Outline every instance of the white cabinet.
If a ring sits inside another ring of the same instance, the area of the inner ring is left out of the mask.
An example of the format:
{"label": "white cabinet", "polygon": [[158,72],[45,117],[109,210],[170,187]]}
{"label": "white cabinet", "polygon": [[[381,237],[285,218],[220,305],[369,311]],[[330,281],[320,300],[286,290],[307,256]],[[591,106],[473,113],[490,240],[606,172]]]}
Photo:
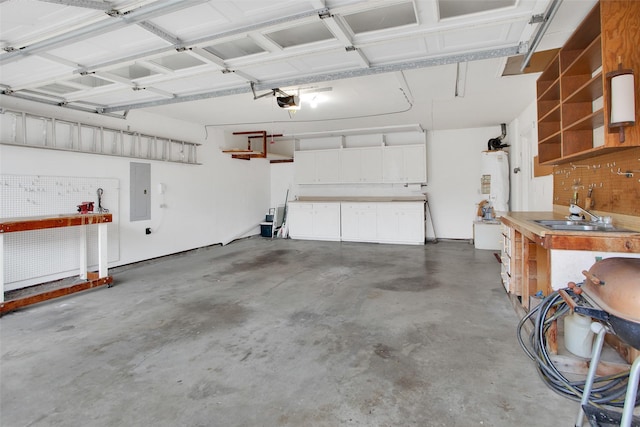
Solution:
{"label": "white cabinet", "polygon": [[377,238],[379,242],[388,243],[419,244],[424,244],[425,238],[425,223],[424,202],[408,202],[392,203],[379,203],[377,211]]}
{"label": "white cabinet", "polygon": [[425,203],[420,201],[401,202],[293,202],[289,204],[287,216],[290,237],[296,239],[386,243],[405,244],[424,244],[425,238]]}
{"label": "white cabinet", "polygon": [[418,145],[392,146],[383,147],[382,155],[382,180],[386,183],[422,183],[426,182],[426,154],[425,145]]}
{"label": "white cabinet", "polygon": [[491,250],[501,250],[504,244],[502,230],[502,224],[498,221],[494,221],[490,222],[486,221],[474,221],[473,225],[474,245],[476,249]]}
{"label": "white cabinet", "polygon": [[343,241],[366,242],[377,242],[377,203],[341,203],[341,237]]}
{"label": "white cabinet", "polygon": [[340,168],[340,183],[378,183],[382,182],[382,147],[367,147],[365,148],[347,148],[342,150]]}
{"label": "white cabinet", "polygon": [[294,151],[294,176],[296,184],[355,184],[396,183],[426,183],[426,147],[423,143],[413,145],[368,147]]}
{"label": "white cabinet", "polygon": [[316,150],[298,151],[294,152],[294,168],[295,182],[299,184],[327,184],[340,182],[340,165],[341,149],[329,149],[327,150]]}
{"label": "white cabinet", "polygon": [[332,240],[339,241],[341,232],[340,227],[340,203],[308,203],[294,202],[289,204],[287,216],[288,220],[289,235],[293,238],[300,239],[323,240]]}

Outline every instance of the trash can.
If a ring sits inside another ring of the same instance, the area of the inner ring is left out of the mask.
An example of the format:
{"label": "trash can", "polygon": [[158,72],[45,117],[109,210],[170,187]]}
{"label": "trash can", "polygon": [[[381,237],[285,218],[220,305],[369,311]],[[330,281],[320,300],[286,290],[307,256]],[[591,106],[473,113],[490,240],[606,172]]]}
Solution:
{"label": "trash can", "polygon": [[261,236],[264,237],[272,237],[272,229],[273,223],[271,222],[264,222],[260,224],[261,228]]}

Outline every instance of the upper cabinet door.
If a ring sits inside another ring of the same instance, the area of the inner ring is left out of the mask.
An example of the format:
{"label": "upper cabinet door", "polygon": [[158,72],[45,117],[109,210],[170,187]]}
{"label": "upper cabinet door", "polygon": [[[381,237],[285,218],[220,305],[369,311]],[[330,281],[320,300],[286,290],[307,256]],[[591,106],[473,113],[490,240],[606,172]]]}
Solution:
{"label": "upper cabinet door", "polygon": [[411,146],[403,146],[404,174],[405,182],[412,183],[426,183],[426,153],[424,145],[415,145]]}
{"label": "upper cabinet door", "polygon": [[360,165],[360,182],[369,183],[382,183],[382,147],[374,147],[372,148],[361,148]]}
{"label": "upper cabinet door", "polygon": [[361,180],[361,149],[353,148],[348,149],[344,149],[341,154],[340,171],[340,181],[344,183],[359,183]]}
{"label": "upper cabinet door", "polygon": [[388,183],[422,183],[426,182],[426,154],[424,145],[408,145],[404,146],[398,146],[384,147],[383,152],[383,182]]}
{"label": "upper cabinet door", "polygon": [[340,183],[382,183],[382,147],[365,147],[363,148],[351,148],[343,149],[341,155]]}
{"label": "upper cabinet door", "polygon": [[295,182],[299,184],[314,184],[317,182],[316,175],[316,156],[314,151],[296,151],[294,154],[294,168]]}
{"label": "upper cabinet door", "polygon": [[340,166],[341,150],[337,149],[335,150],[328,150],[316,151],[316,182],[321,184],[328,183],[340,183]]}
{"label": "upper cabinet door", "polygon": [[399,183],[404,182],[403,177],[404,177],[403,168],[403,147],[384,147],[382,159],[383,159],[383,182],[388,183]]}
{"label": "upper cabinet door", "polygon": [[294,172],[295,182],[299,184],[313,184],[336,183],[340,182],[340,149],[333,150],[318,150],[296,151],[294,154]]}

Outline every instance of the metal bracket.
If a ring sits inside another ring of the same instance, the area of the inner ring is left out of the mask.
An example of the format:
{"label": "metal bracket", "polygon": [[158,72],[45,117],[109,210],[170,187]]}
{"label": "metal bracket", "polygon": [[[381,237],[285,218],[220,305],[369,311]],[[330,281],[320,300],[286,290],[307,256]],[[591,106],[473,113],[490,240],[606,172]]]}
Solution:
{"label": "metal bracket", "polygon": [[536,14],[538,15],[533,15],[528,23],[529,24],[535,24],[540,23],[545,21],[545,19],[544,14]]}
{"label": "metal bracket", "polygon": [[526,54],[529,50],[529,42],[527,41],[523,41],[519,43],[518,48],[518,53],[521,54]]}
{"label": "metal bracket", "polygon": [[324,19],[332,17],[332,16],[328,8],[323,8],[325,9],[321,9],[318,11],[318,15],[320,19]]}

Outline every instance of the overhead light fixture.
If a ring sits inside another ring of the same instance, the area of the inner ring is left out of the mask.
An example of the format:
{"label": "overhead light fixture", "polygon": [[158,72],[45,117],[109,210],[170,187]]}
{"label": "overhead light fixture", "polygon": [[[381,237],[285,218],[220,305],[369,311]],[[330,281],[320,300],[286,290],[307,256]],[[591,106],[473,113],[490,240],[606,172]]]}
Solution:
{"label": "overhead light fixture", "polygon": [[283,91],[279,88],[273,88],[268,92],[261,95],[256,95],[255,88],[255,83],[251,81],[250,85],[254,96],[254,100],[268,96],[276,96],[277,105],[282,108],[288,110],[300,110],[300,99],[298,95],[290,95]]}
{"label": "overhead light fixture", "polygon": [[611,72],[606,75],[608,81],[610,97],[610,106],[609,129],[611,133],[614,129],[619,128],[620,142],[625,142],[625,138],[624,127],[635,125],[635,89],[634,72],[630,69],[623,69],[620,61],[618,70]]}
{"label": "overhead light fixture", "polygon": [[278,106],[285,109],[300,109],[300,100],[298,96],[294,95],[287,95],[285,96],[280,96],[276,98]]}

